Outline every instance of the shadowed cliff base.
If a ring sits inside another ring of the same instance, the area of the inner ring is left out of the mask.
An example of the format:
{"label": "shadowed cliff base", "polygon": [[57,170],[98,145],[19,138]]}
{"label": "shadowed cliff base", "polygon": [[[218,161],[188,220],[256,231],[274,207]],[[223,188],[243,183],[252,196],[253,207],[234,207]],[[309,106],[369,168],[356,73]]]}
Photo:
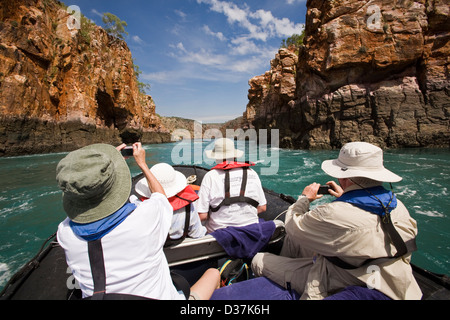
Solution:
{"label": "shadowed cliff base", "polygon": [[139,141],[145,144],[157,144],[170,142],[171,137],[169,133],[155,132],[144,132],[140,130],[132,129],[127,129],[120,131],[117,129],[99,128],[93,125],[84,124],[80,121],[72,121],[57,123],[36,118],[32,119],[20,119],[15,117],[13,118],[4,118],[0,119],[0,156],[14,156],[62,152],[69,152],[94,143],[104,143],[114,145],[119,145],[123,142],[129,144]]}

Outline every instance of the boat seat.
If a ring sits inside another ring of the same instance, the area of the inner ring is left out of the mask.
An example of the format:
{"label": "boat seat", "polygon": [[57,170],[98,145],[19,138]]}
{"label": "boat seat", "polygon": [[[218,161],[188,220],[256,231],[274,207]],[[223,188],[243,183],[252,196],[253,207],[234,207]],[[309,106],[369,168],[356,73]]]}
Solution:
{"label": "boat seat", "polygon": [[[207,236],[197,239],[187,238],[179,244],[164,248],[164,251],[170,267],[174,267],[183,264],[227,256],[228,255],[212,235],[205,235]],[[274,245],[283,240],[285,233],[285,229],[284,222],[280,220],[274,220],[276,228],[269,242],[269,246]]]}

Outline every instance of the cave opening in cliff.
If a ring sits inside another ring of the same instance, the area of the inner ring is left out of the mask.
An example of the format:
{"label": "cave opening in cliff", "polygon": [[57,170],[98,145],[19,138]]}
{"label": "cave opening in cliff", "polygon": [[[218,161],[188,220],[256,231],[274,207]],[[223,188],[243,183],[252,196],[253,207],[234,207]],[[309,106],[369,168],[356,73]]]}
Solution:
{"label": "cave opening in cliff", "polygon": [[103,122],[105,126],[109,128],[113,128],[115,126],[114,107],[114,102],[111,96],[105,92],[100,90],[98,90],[96,96],[96,98],[98,106],[97,113],[97,117]]}

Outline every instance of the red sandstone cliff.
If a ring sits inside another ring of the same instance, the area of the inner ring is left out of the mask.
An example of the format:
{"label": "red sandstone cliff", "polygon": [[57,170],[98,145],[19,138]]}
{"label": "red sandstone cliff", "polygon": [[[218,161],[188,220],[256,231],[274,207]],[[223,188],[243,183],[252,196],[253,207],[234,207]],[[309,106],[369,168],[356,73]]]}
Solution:
{"label": "red sandstone cliff", "polygon": [[251,127],[280,129],[281,147],[321,149],[340,148],[345,142],[358,140],[371,142],[384,147],[449,147],[450,81],[449,77],[450,47],[450,0],[352,0],[336,0],[332,1],[308,0],[307,7],[305,44],[299,50],[298,63],[292,51],[282,49],[273,61],[271,70],[250,80],[249,101],[244,118]]}
{"label": "red sandstone cliff", "polygon": [[65,4],[52,0],[0,0],[0,155],[9,155],[72,150],[91,143],[101,142],[114,144],[126,140],[140,139],[144,142],[161,142],[170,138],[164,131],[155,112],[155,105],[151,97],[140,93],[137,85],[131,53],[126,43],[107,34],[102,28],[90,23],[84,17],[79,29],[70,29],[67,23],[70,17]]}

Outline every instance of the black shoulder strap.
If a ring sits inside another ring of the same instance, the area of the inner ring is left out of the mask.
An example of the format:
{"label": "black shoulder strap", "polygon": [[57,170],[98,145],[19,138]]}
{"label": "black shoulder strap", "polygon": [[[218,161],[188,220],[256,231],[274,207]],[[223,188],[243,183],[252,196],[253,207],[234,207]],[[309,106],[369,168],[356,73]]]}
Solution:
{"label": "black shoulder strap", "polygon": [[104,296],[106,292],[106,275],[104,261],[103,251],[101,242],[101,238],[97,240],[88,242],[88,251],[91,269],[94,285],[94,292],[91,300],[103,300]]}
{"label": "black shoulder strap", "polygon": [[400,257],[404,255],[408,252],[407,247],[404,241],[399,234],[394,225],[392,221],[390,213],[386,211],[386,215],[382,217],[382,227],[389,237],[391,241],[395,247],[397,251],[396,256],[395,254],[394,258]]}
{"label": "black shoulder strap", "polygon": [[97,240],[88,242],[88,252],[91,269],[92,276],[94,284],[94,291],[93,296],[87,298],[84,300],[154,300],[152,299],[133,295],[125,294],[106,294],[106,276],[104,260],[103,251],[102,247],[101,238]]}
{"label": "black shoulder strap", "polygon": [[169,235],[168,236],[165,244],[164,247],[167,247],[176,245],[184,241],[184,240],[188,235],[189,231],[190,221],[191,208],[192,204],[189,200],[181,198],[182,197],[177,196],[177,197],[190,202],[189,204],[185,206],[185,221],[183,234],[181,238],[177,239],[171,239]]}
{"label": "black shoulder strap", "polygon": [[223,206],[229,206],[236,203],[247,203],[251,205],[256,208],[259,206],[259,203],[255,200],[249,197],[246,197],[245,194],[247,184],[248,176],[248,167],[243,167],[243,174],[240,192],[240,195],[237,197],[230,197],[230,177],[229,170],[225,170],[225,198],[218,206],[214,208],[210,206],[210,212],[216,212]]}
{"label": "black shoulder strap", "polygon": [[361,266],[354,266],[344,261],[338,257],[324,257],[329,261],[335,265],[343,269],[351,270],[363,267],[373,263],[379,264],[383,262],[401,257],[408,253],[408,246],[410,248],[409,252],[415,251],[417,248],[415,243],[415,239],[410,240],[408,245],[404,241],[399,234],[394,225],[392,221],[390,213],[386,211],[386,214],[381,218],[382,220],[381,226],[384,231],[388,236],[390,240],[395,247],[397,251],[395,255],[391,257],[386,257],[369,259],[365,261]]}
{"label": "black shoulder strap", "polygon": [[185,205],[185,224],[184,229],[183,238],[187,237],[187,236],[189,232],[190,221],[191,205],[193,204],[189,203],[186,207]]}
{"label": "black shoulder strap", "polygon": [[189,299],[190,295],[190,287],[189,283],[184,277],[177,273],[171,270],[170,274],[172,279],[172,281],[176,289],[179,291],[181,290],[187,299]]}
{"label": "black shoulder strap", "polygon": [[246,186],[247,186],[248,174],[248,167],[244,167],[243,170],[243,174],[241,186],[240,192],[240,196],[245,196]]}

